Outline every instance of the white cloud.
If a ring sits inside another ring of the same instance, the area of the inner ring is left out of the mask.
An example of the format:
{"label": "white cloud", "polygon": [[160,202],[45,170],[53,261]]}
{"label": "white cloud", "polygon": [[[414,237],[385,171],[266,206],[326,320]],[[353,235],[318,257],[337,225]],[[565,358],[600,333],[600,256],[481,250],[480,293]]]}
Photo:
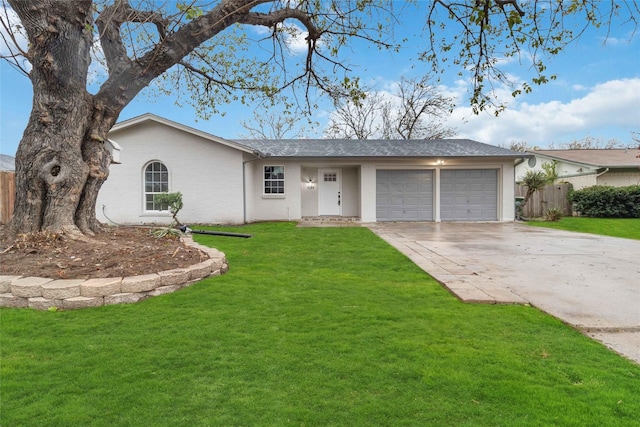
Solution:
{"label": "white cloud", "polygon": [[634,27],[634,29],[623,35],[624,36],[616,37],[612,36],[602,37],[600,39],[603,46],[623,46],[632,44],[637,34]]}
{"label": "white cloud", "polygon": [[308,32],[302,30],[299,26],[295,25],[287,25],[284,30],[285,32],[285,43],[291,52],[295,55],[306,53],[308,50],[308,43],[306,39],[308,36]]}
{"label": "white cloud", "polygon": [[[308,32],[298,25],[292,24],[287,24],[280,27],[280,31],[282,31],[284,43],[289,52],[295,55],[307,54],[308,46],[306,38],[308,37]],[[264,37],[270,37],[272,34],[272,30],[265,27],[258,26],[252,29],[257,34]]]}
{"label": "white cloud", "polygon": [[[19,48],[26,51],[28,47],[28,41],[26,34],[19,18],[15,11],[8,7],[2,10],[0,18],[7,25],[11,28],[11,32]],[[0,40],[0,55],[7,55],[11,52],[6,42],[10,43],[15,51],[14,43],[12,43],[12,37],[6,30],[4,24],[0,28],[0,32],[2,35],[2,40]]]}
{"label": "white cloud", "polygon": [[637,131],[640,126],[640,78],[605,81],[589,89],[587,94],[579,98],[566,102],[554,100],[537,104],[524,103],[511,106],[497,117],[489,114],[473,115],[468,107],[456,108],[453,113],[449,125],[459,128],[459,136],[473,139],[492,144],[508,146],[511,142],[526,141],[531,145],[548,146],[552,143],[569,142],[575,139],[580,139],[589,135],[610,139],[617,139],[623,142],[627,142],[631,131]]}

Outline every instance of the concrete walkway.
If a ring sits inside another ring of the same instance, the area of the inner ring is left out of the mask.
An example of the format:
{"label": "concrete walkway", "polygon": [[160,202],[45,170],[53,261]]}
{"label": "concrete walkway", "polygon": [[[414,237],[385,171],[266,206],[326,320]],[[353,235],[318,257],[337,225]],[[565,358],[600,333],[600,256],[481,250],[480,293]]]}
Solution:
{"label": "concrete walkway", "polygon": [[568,323],[622,355],[640,363],[640,241],[538,228],[516,223],[377,223],[366,225],[378,235],[407,256],[464,302],[481,303],[530,304]]}

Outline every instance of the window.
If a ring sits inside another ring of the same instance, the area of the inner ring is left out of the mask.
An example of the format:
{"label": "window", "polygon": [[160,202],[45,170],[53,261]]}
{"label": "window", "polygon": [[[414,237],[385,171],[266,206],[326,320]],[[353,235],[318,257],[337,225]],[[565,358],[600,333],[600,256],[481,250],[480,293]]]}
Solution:
{"label": "window", "polygon": [[271,194],[284,194],[284,166],[264,166],[264,194],[268,195]]}
{"label": "window", "polygon": [[333,172],[335,173],[324,173],[324,182],[336,182],[337,180],[337,173]]}
{"label": "window", "polygon": [[154,202],[154,198],[155,194],[169,192],[169,184],[168,171],[166,167],[163,163],[155,161],[150,163],[146,166],[144,175],[145,195],[145,211],[161,211],[168,210],[168,206],[165,204],[162,205]]}

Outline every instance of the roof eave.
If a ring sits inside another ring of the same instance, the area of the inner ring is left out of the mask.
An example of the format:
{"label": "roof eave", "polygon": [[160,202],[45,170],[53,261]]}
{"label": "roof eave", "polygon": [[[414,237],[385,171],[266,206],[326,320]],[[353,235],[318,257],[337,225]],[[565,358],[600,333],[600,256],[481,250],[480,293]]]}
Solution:
{"label": "roof eave", "polygon": [[533,156],[544,157],[552,160],[565,162],[587,167],[594,168],[604,167],[602,165],[573,160],[559,157],[549,155],[540,153],[535,153],[534,151]]}

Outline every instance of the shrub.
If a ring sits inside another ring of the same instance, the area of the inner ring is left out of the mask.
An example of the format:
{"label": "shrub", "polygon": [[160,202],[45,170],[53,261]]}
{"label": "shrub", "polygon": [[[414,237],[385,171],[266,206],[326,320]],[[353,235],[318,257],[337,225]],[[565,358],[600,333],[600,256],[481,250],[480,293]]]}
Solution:
{"label": "shrub", "polygon": [[563,212],[560,208],[554,207],[548,209],[547,210],[544,214],[544,219],[547,221],[556,222],[563,218]]}
{"label": "shrub", "polygon": [[182,225],[177,217],[178,212],[182,209],[183,206],[182,195],[179,191],[174,193],[162,193],[154,195],[154,202],[160,204],[168,206],[169,210],[173,217],[174,222],[178,225]]}
{"label": "shrub", "polygon": [[152,235],[157,238],[181,236],[182,232],[174,227],[182,225],[177,217],[178,212],[183,208],[182,194],[179,192],[174,193],[162,193],[154,195],[154,202],[157,203],[168,206],[170,212],[171,212],[173,219],[172,223],[167,227],[162,227],[151,232]]}
{"label": "shrub", "polygon": [[569,196],[570,200],[573,204],[574,211],[579,212],[582,216],[608,218],[640,218],[640,184],[626,187],[594,186],[571,192]]}
{"label": "shrub", "polygon": [[549,177],[544,171],[540,171],[528,170],[524,176],[520,179],[520,184],[527,187],[526,193],[522,202],[518,207],[517,218],[522,218],[522,213],[525,207],[533,194],[537,191],[542,190],[549,182]]}

